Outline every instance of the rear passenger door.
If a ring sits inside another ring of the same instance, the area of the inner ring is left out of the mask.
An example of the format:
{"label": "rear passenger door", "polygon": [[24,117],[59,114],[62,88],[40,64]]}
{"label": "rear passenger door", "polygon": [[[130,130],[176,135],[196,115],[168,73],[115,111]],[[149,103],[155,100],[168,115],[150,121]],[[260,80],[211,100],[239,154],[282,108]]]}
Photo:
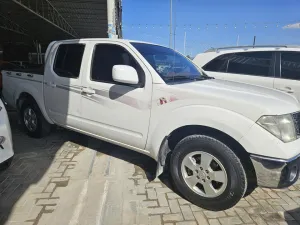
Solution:
{"label": "rear passenger door", "polygon": [[275,53],[268,51],[263,52],[247,52],[231,53],[222,55],[213,60],[209,63],[204,66],[204,70],[213,70],[219,72],[208,75],[214,76],[217,78],[227,80],[245,83],[273,88],[274,77],[275,73]]}
{"label": "rear passenger door", "polygon": [[85,47],[85,44],[75,43],[69,43],[67,44],[58,44],[51,49],[53,56],[48,59],[45,65],[44,84],[44,97],[47,114],[56,123],[62,126],[68,126],[74,128],[78,128],[78,124],[80,124],[81,108],[81,65]]}
{"label": "rear passenger door", "polygon": [[283,91],[287,93],[292,94],[297,97],[298,101],[300,101],[300,53],[296,52],[282,51],[283,52],[278,52],[278,62],[276,67],[276,71],[279,77],[275,78],[274,87],[279,90]]}

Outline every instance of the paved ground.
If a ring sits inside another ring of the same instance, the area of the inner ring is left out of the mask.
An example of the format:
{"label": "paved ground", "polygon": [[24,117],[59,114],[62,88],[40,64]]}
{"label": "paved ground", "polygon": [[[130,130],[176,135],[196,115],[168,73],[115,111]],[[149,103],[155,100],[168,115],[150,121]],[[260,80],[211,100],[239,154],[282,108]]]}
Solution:
{"label": "paved ground", "polygon": [[11,225],[44,225],[48,224],[63,225],[143,225],[178,225],[261,224],[271,225],[276,224],[300,224],[300,182],[289,189],[283,190],[258,189],[249,196],[241,200],[237,206],[229,210],[218,212],[206,211],[191,204],[172,191],[167,177],[153,180],[153,175],[155,171],[155,162],[146,156],[65,130],[57,130],[48,137],[40,140],[30,139],[18,130],[14,115],[10,115],[12,119],[13,136],[16,155],[11,168],[0,174],[0,224]]}

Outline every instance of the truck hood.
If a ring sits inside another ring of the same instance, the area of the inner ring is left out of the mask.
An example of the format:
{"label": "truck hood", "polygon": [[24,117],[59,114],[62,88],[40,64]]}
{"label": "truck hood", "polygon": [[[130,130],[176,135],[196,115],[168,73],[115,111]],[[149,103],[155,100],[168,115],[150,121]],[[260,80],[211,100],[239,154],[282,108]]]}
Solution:
{"label": "truck hood", "polygon": [[178,97],[189,98],[196,98],[198,103],[218,107],[230,110],[243,115],[255,121],[263,115],[279,115],[291,113],[298,111],[300,111],[300,107],[299,103],[295,97],[289,94],[283,92],[268,88],[252,85],[229,81],[214,79],[208,80],[170,85],[177,90],[173,93],[177,96],[175,93],[180,93]]}

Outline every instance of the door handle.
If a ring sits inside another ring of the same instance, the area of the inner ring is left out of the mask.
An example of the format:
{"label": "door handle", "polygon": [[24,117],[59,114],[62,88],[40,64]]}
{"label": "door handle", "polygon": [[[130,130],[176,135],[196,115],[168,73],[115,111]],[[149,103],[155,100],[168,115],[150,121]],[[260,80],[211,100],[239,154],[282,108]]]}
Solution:
{"label": "door handle", "polygon": [[21,76],[22,74],[18,72],[16,74],[17,76]]}
{"label": "door handle", "polygon": [[82,94],[91,95],[95,94],[95,90],[90,88],[82,88]]}
{"label": "door handle", "polygon": [[294,91],[291,87],[286,87],[282,88],[279,88],[277,89],[291,94],[295,92]]}
{"label": "door handle", "polygon": [[45,82],[45,84],[53,88],[56,87],[56,84],[52,82]]}
{"label": "door handle", "polygon": [[7,75],[11,75],[11,71],[10,73],[8,70]]}
{"label": "door handle", "polygon": [[27,74],[28,77],[33,77],[33,75],[31,74]]}

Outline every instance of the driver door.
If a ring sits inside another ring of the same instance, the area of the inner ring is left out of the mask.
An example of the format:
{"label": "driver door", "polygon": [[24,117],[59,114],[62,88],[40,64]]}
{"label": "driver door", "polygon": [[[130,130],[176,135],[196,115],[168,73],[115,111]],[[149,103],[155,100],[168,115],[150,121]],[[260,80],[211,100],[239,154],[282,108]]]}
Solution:
{"label": "driver door", "polygon": [[[93,52],[93,58],[91,61],[90,70],[83,79],[82,83],[83,87],[86,92],[82,94],[82,119],[84,122],[84,130],[108,140],[116,142],[117,141],[140,149],[144,148],[146,143],[150,116],[152,88],[151,74],[131,49],[124,44],[110,44],[106,43],[91,43],[89,52]],[[114,65],[128,65],[134,67],[137,71],[139,78],[139,85],[129,85],[115,82],[112,77],[112,69]]]}

